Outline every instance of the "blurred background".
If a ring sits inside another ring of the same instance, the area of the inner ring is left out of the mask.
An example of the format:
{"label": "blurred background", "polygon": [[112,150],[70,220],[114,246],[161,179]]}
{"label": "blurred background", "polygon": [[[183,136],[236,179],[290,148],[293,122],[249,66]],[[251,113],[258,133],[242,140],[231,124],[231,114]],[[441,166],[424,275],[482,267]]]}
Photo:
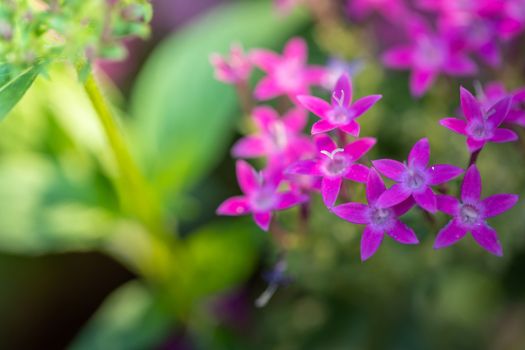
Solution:
{"label": "blurred background", "polygon": [[[215,209],[225,198],[239,193],[229,149],[239,136],[240,111],[233,88],[216,82],[208,58],[212,52],[226,54],[231,42],[280,51],[286,41],[297,34],[308,40],[311,63],[324,64],[333,55],[362,66],[353,78],[357,96],[382,93],[383,101],[365,118],[362,135],[373,135],[379,140],[369,159],[388,157],[404,159],[412,144],[426,135],[431,141],[433,162],[465,166],[468,160],[463,139],[439,126],[437,120],[457,113],[459,82],[472,89],[472,80],[442,79],[426,97],[414,101],[408,90],[408,73],[388,71],[379,67],[373,41],[362,28],[344,28],[324,22],[322,13],[312,16],[301,10],[287,17],[277,13],[269,1],[231,0],[154,0],[153,32],[150,41],[131,40],[126,43],[130,53],[124,62],[99,62],[96,67],[105,78],[107,91],[121,114],[134,152],[149,179],[153,178],[178,235],[186,241],[183,254],[165,263],[162,248],[143,240],[141,226],[119,213],[117,195],[109,180],[114,169],[88,101],[69,68],[56,66],[50,79],[40,78],[0,128],[0,349],[400,349],[525,349],[525,267],[524,202],[492,222],[499,232],[505,252],[503,259],[490,256],[468,239],[446,250],[436,252],[431,248],[437,229],[447,222],[443,214],[434,225],[423,220],[420,212],[411,212],[406,219],[423,243],[415,249],[386,240],[376,256],[365,264],[359,261],[360,228],[329,216],[319,198],[315,198],[308,237],[292,237],[291,249],[284,258],[268,237],[249,220],[216,218]],[[484,180],[484,193],[525,193],[525,148],[523,142],[486,147],[478,164]],[[481,79],[502,78],[511,88],[524,84],[523,39],[510,48],[515,61],[499,75],[487,69]],[[157,261],[146,267],[146,274],[175,275],[167,287],[144,283],[132,261],[140,260],[144,244],[159,250]],[[256,308],[255,301],[271,283],[280,285],[266,307]],[[293,224],[296,211],[282,213],[283,222]]]}

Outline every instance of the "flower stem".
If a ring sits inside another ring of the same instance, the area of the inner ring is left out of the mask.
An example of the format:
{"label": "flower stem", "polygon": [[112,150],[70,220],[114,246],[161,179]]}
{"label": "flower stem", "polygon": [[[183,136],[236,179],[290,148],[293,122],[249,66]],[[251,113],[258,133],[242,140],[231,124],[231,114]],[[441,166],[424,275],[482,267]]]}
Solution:
{"label": "flower stem", "polygon": [[163,214],[158,201],[156,199],[150,186],[146,181],[130,153],[121,129],[117,123],[116,119],[92,72],[88,76],[84,84],[84,88],[95,110],[104,132],[106,136],[116,162],[118,172],[114,180],[118,191],[122,207],[125,211],[138,219],[147,227],[151,234],[162,236],[164,240],[173,240],[175,236],[168,233],[163,226]]}
{"label": "flower stem", "polygon": [[477,160],[482,149],[480,149],[472,153],[471,154],[469,161],[468,167],[472,166],[472,165],[476,164]]}

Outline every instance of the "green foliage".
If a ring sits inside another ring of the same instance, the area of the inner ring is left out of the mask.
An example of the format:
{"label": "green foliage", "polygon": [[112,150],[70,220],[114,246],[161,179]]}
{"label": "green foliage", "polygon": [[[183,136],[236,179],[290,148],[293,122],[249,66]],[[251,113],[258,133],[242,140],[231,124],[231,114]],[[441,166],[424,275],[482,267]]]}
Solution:
{"label": "green foliage", "polygon": [[148,288],[139,282],[129,282],[111,294],[75,340],[70,346],[70,350],[103,350],[107,349],[118,350],[151,349],[157,347],[172,328],[174,323],[172,317],[160,303],[158,297]]}
{"label": "green foliage", "polygon": [[302,16],[289,17],[284,21],[277,19],[269,3],[249,1],[221,8],[201,19],[164,42],[153,54],[141,73],[132,97],[132,111],[136,121],[133,125],[136,137],[136,147],[142,154],[142,163],[160,193],[166,196],[175,196],[195,183],[214,167],[225,153],[238,117],[234,90],[214,80],[213,71],[208,59],[212,52],[226,52],[232,42],[239,42],[246,46],[275,47],[284,41],[306,22]]}
{"label": "green foliage", "polygon": [[42,65],[39,63],[28,68],[12,79],[9,79],[9,69],[8,65],[0,66],[0,121],[4,118],[24,95],[40,72]]}

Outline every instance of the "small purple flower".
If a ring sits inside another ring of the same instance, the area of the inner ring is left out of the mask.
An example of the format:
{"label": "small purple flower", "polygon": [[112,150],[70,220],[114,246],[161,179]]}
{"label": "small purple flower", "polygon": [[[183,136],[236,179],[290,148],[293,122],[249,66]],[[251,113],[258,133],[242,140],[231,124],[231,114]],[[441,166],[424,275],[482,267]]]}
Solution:
{"label": "small purple flower", "polygon": [[518,137],[514,131],[508,129],[498,128],[506,118],[510,109],[511,101],[511,97],[505,97],[487,110],[484,110],[481,105],[469,91],[460,87],[461,107],[466,120],[453,118],[445,118],[440,120],[441,125],[457,133],[467,136],[467,147],[471,153],[478,151],[488,142],[502,143],[515,141]]}
{"label": "small purple flower", "polygon": [[217,210],[217,215],[235,216],[246,215],[251,213],[256,224],[264,231],[268,231],[271,221],[273,211],[284,210],[306,201],[308,197],[292,192],[278,192],[281,177],[272,175],[268,173],[258,173],[245,161],[239,160],[236,164],[237,179],[240,187],[244,195],[229,198],[221,204]]}
{"label": "small purple flower", "polygon": [[351,80],[345,73],[339,79],[333,91],[332,96],[331,104],[317,97],[302,95],[297,97],[300,104],[322,119],[314,124],[311,131],[314,134],[324,133],[338,128],[344,132],[356,137],[358,137],[360,132],[360,125],[355,121],[370,109],[375,103],[381,99],[382,95],[372,95],[363,97],[352,103],[352,85]]}
{"label": "small purple flower", "polygon": [[309,87],[313,85],[321,85],[326,73],[324,67],[307,65],[307,55],[308,55],[306,42],[300,38],[292,38],[286,45],[282,56],[268,50],[260,49],[253,50],[250,56],[253,64],[268,74],[258,84],[255,89],[254,95],[259,100],[266,100],[274,98],[281,95],[288,95],[293,101],[297,95],[309,93]]}
{"label": "small purple flower", "polygon": [[439,74],[443,72],[449,75],[456,76],[465,76],[474,74],[477,70],[476,64],[469,58],[464,50],[458,50],[451,45],[452,41],[445,33],[433,33],[425,24],[414,17],[408,20],[412,25],[409,29],[412,42],[409,44],[395,47],[387,51],[383,56],[382,60],[386,66],[395,69],[411,69],[410,84],[410,88],[412,95],[419,97],[423,95],[431,86]]}
{"label": "small purple flower", "polygon": [[218,54],[215,53],[210,56],[210,61],[215,69],[215,76],[217,80],[229,84],[236,84],[245,82],[250,76],[252,69],[252,65],[250,59],[244,52],[242,46],[238,45],[232,45],[229,58],[224,58]]}
{"label": "small purple flower", "polygon": [[328,135],[318,135],[316,141],[319,155],[316,159],[299,161],[291,165],[286,172],[289,174],[299,174],[322,177],[321,190],[324,202],[327,207],[333,207],[337,199],[344,179],[365,183],[367,179],[369,170],[365,165],[355,163],[375,145],[376,141],[374,138],[365,138],[359,139],[347,145],[343,148],[338,148],[334,141]]}
{"label": "small purple flower", "polygon": [[432,190],[431,186],[442,184],[447,182],[457,177],[463,173],[463,169],[447,164],[439,164],[428,167],[430,155],[430,146],[427,138],[423,138],[414,145],[409,154],[407,164],[388,159],[376,160],[372,162],[375,168],[385,176],[397,182],[397,183],[383,193],[379,198],[377,202],[378,207],[387,208],[398,204],[412,196],[416,203],[424,209],[432,213],[437,212],[436,196]]}
{"label": "small purple flower", "polygon": [[503,254],[501,245],[497,236],[497,232],[486,223],[486,219],[496,216],[512,208],[518,202],[518,196],[513,194],[497,194],[481,200],[481,177],[479,172],[474,164],[467,171],[464,178],[461,190],[461,201],[452,196],[444,195],[438,196],[438,209],[448,215],[452,216],[452,220],[439,232],[434,245],[435,249],[443,248],[454,244],[470,232],[477,243],[492,254],[499,256]]}
{"label": "small purple flower", "polygon": [[383,181],[375,170],[371,169],[368,177],[366,191],[368,205],[360,203],[346,203],[332,208],[335,214],[343,219],[352,223],[366,225],[361,241],[361,260],[364,261],[371,257],[378,249],[384,237],[385,232],[395,240],[403,244],[418,244],[419,242],[413,230],[400,221],[399,217],[405,214],[413,205],[413,201],[409,199],[399,205],[389,208],[380,208],[377,204],[378,198],[384,193],[386,189]]}
{"label": "small purple flower", "polygon": [[523,32],[525,29],[525,0],[506,0],[504,4],[502,20],[500,21],[499,28],[500,35],[506,40],[511,39]]}
{"label": "small purple flower", "polygon": [[485,85],[483,89],[480,86],[477,92],[478,100],[480,101],[483,110],[489,110],[491,106],[500,100],[508,96],[512,97],[512,100],[509,112],[504,122],[519,125],[525,127],[525,87],[520,88],[511,92],[507,92],[502,82],[492,82]]}
{"label": "small purple flower", "polygon": [[253,112],[253,119],[258,132],[241,139],[233,146],[232,151],[233,156],[239,158],[249,158],[268,157],[268,165],[273,168],[282,168],[293,162],[310,155],[315,152],[315,148],[308,138],[301,133],[307,122],[307,114],[305,110],[297,108],[290,111],[281,118],[275,110],[270,107],[257,107]]}

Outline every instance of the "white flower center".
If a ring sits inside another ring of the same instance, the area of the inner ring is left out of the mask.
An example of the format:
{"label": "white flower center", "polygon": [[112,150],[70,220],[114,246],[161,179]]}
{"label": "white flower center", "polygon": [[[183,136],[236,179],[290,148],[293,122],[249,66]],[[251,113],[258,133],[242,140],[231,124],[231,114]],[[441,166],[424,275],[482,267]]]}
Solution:
{"label": "white flower center", "polygon": [[344,149],[338,148],[331,152],[325,151],[320,152],[328,157],[324,162],[322,168],[326,176],[333,177],[337,177],[342,176],[348,171],[349,162],[347,158],[344,154],[339,154],[345,151]]}
{"label": "white flower center", "polygon": [[460,214],[459,216],[462,223],[469,226],[473,225],[477,223],[478,223],[481,218],[481,214],[479,209],[473,205],[469,204],[463,204],[460,209]]}

